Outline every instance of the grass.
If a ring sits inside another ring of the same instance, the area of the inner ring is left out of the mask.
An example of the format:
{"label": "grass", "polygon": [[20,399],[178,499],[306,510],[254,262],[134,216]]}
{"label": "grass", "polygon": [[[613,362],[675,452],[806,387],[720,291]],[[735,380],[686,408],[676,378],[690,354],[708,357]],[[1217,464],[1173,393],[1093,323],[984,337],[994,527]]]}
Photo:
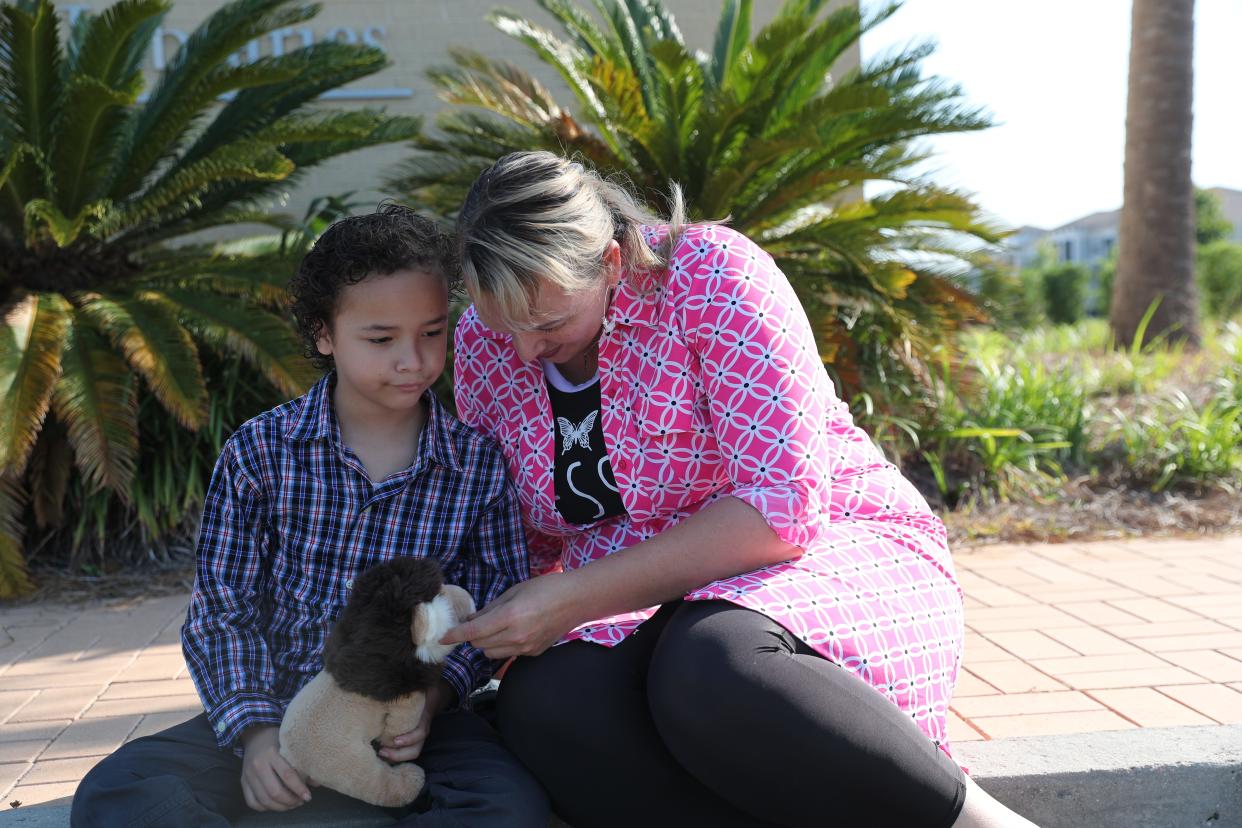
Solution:
{"label": "grass", "polygon": [[962,333],[963,364],[945,367],[934,398],[920,408],[922,416],[879,418],[862,413],[859,423],[881,436],[885,449],[943,506],[962,509],[1013,498],[1051,503],[1073,479],[1079,491],[1119,487],[1148,492],[1224,490],[1230,493],[1242,488],[1242,326],[1235,321],[1207,329],[1203,347],[1196,351],[1158,340],[1117,351],[1104,320],[1088,320],[1075,326],[1046,326],[1016,335],[986,328]]}

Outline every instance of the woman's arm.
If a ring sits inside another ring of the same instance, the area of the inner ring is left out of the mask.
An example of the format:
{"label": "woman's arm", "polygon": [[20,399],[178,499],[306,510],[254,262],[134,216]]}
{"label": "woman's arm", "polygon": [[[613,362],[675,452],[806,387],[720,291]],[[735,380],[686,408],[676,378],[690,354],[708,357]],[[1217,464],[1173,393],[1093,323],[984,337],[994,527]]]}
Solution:
{"label": "woman's arm", "polygon": [[469,641],[493,659],[542,653],[572,629],[593,619],[667,602],[710,582],[798,556],[800,549],[781,540],[755,508],[733,497],[725,497],[650,539],[568,572],[548,574],[517,585],[445,636],[443,643]]}

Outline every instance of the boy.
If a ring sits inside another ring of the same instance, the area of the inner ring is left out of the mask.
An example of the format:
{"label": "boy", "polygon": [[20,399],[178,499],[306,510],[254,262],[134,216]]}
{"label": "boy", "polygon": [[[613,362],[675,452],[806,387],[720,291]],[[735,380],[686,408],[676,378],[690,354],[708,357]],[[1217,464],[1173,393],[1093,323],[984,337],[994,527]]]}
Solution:
{"label": "boy", "polygon": [[[446,581],[466,587],[481,608],[529,573],[518,508],[498,449],[447,413],[430,390],[445,368],[450,278],[456,272],[450,239],[410,209],[390,204],[374,214],[344,219],[331,226],[305,258],[290,285],[294,315],[308,355],[329,372],[306,394],[241,425],[222,448],[205,501],[194,589],[182,637],[187,665],[207,711],[188,722],[124,746],[85,777],[73,800],[72,825],[227,825],[246,810],[285,811],[312,800],[310,784],[279,755],[278,728],[286,704],[320,670],[326,633],[347,599],[354,577],[373,564],[399,555],[434,555],[443,565]],[[483,652],[464,644],[451,652],[440,684],[431,690],[421,726],[379,749],[388,762],[417,760],[427,773],[427,785],[401,825],[547,826],[548,808],[543,791],[481,718],[459,705],[491,671]]]}

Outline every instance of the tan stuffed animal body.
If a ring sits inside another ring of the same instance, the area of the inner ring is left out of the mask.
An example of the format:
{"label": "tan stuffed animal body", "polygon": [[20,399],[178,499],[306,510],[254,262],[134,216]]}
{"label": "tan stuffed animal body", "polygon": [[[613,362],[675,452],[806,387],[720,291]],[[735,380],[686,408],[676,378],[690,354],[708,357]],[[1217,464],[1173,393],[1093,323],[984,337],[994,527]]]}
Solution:
{"label": "tan stuffed animal body", "polygon": [[416,728],[424,709],[426,692],[440,677],[444,660],[453,647],[437,643],[447,630],[476,610],[470,594],[460,587],[444,584],[439,564],[434,559],[402,557],[373,566],[356,579],[353,590],[325,645],[323,670],[297,693],[286,711],[279,731],[281,755],[294,767],[318,783],[374,805],[394,808],[416,800],[425,782],[424,770],[412,763],[391,765],[376,754],[377,744]]}

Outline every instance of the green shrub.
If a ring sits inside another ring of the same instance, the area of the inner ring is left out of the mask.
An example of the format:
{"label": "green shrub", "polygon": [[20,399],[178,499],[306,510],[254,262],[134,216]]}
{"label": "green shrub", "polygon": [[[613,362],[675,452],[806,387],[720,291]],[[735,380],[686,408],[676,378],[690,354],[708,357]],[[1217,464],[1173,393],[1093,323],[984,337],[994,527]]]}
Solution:
{"label": "green shrub", "polygon": [[1236,404],[1237,386],[1236,379],[1222,385],[1220,392],[1203,406],[1197,406],[1183,393],[1179,391],[1137,412],[1112,411],[1113,437],[1120,446],[1122,463],[1130,480],[1158,492],[1178,484],[1206,484],[1238,481],[1242,471],[1242,409]]}
{"label": "green shrub", "polygon": [[1086,303],[1086,292],[1090,274],[1083,266],[1071,263],[1065,263],[1042,271],[1042,282],[1046,313],[1050,321],[1056,324],[1075,324],[1083,317]]}
{"label": "green shrub", "polygon": [[1202,246],[1226,239],[1234,232],[1234,225],[1225,213],[1219,196],[1209,190],[1196,188],[1194,192],[1194,204],[1196,244]]}
{"label": "green shrub", "polygon": [[145,390],[139,392],[137,403],[138,449],[135,474],[124,502],[107,489],[92,489],[77,475],[70,481],[64,500],[64,520],[43,523],[31,531],[31,545],[39,548],[41,556],[69,564],[75,570],[85,566],[105,572],[109,566],[150,557],[161,557],[170,549],[190,550],[194,545],[200,511],[212,470],[223,443],[239,424],[288,398],[247,367],[238,356],[217,357],[210,353],[204,354],[204,373],[210,396],[204,425],[198,430],[187,430],[167,416],[158,400]]}
{"label": "green shrub", "polygon": [[1221,319],[1230,319],[1242,312],[1242,245],[1225,240],[1218,240],[1202,246],[1198,250],[1196,266],[1198,287],[1206,315]]}
{"label": "green shrub", "polygon": [[995,267],[980,270],[978,294],[983,307],[998,327],[1012,329],[1031,329],[1044,319],[1040,280],[1035,272],[1028,270],[1016,272],[1006,267]]}
{"label": "green shrub", "polygon": [[[418,132],[419,120],[366,109],[333,109],[316,102],[323,93],[386,68],[386,55],[375,47],[327,41],[244,64],[234,58],[246,44],[314,17],[319,7],[290,0],[236,0],[221,6],[188,38],[145,97],[142,64],[151,37],[172,4],[167,0],[122,0],[98,14],[84,13],[68,28],[50,0],[0,3],[0,249],[0,458],[0,598],[30,589],[23,558],[25,530],[31,523],[53,531],[87,506],[65,503],[70,491],[105,493],[126,509],[138,509],[136,476],[145,473],[142,416],[163,416],[190,433],[209,427],[213,393],[203,369],[210,358],[240,357],[248,370],[289,396],[304,390],[314,377],[284,311],[284,287],[296,259],[288,251],[222,254],[194,233],[255,223],[289,227],[289,219],[266,211],[306,169],[350,151],[411,138]],[[112,511],[92,499],[97,514]]]}
{"label": "green shrub", "polygon": [[[833,65],[850,55],[864,34],[898,10],[888,3],[861,10],[858,5],[786,0],[760,25],[749,0],[724,0],[711,50],[689,47],[673,15],[659,0],[538,1],[555,28],[502,9],[488,16],[496,27],[528,48],[532,66],[557,74],[574,98],[567,104],[523,67],[466,49],[451,51],[452,64],[430,75],[447,107],[437,117],[438,134],[419,139],[416,153],[389,182],[392,188],[448,217],[457,212],[473,179],[506,152],[542,149],[575,156],[605,175],[627,178],[641,197],[661,207],[671,181],[681,186],[692,220],[731,217],[731,225],[769,251],[795,287],[815,332],[821,357],[848,400],[864,389],[884,410],[905,405],[897,386],[916,387],[929,376],[929,353],[951,342],[959,326],[982,315],[958,276],[968,244],[999,241],[1000,233],[969,196],[911,174],[924,155],[913,141],[927,136],[978,131],[992,125],[989,115],[967,102],[960,87],[925,75],[921,65],[933,48],[923,43],[868,59],[855,70],[836,72]],[[886,180],[897,187],[867,198],[863,184]]]}
{"label": "green shrub", "polygon": [[1020,359],[1005,362],[982,360],[972,373],[944,379],[938,386],[938,398],[930,420],[916,428],[916,454],[928,464],[941,497],[951,506],[971,495],[1006,499],[1019,491],[1035,496],[1062,479],[1064,463],[1081,463],[1086,453],[1089,410],[1078,374],[1070,367],[1048,370],[1043,365]]}
{"label": "green shrub", "polygon": [[1118,248],[1114,246],[1109,256],[1100,263],[1096,271],[1095,288],[1093,293],[1089,298],[1088,308],[1090,316],[1107,319],[1111,310],[1112,294],[1117,264]]}

